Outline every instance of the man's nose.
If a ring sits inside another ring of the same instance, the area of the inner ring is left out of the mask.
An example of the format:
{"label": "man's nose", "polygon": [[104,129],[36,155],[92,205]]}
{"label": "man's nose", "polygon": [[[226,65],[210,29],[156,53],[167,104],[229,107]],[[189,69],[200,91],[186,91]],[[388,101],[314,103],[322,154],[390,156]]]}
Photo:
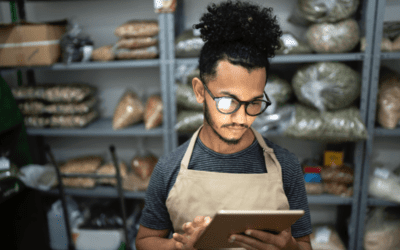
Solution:
{"label": "man's nose", "polygon": [[232,121],[237,124],[246,124],[247,119],[247,115],[245,109],[245,105],[241,105],[241,106],[236,112],[232,114]]}

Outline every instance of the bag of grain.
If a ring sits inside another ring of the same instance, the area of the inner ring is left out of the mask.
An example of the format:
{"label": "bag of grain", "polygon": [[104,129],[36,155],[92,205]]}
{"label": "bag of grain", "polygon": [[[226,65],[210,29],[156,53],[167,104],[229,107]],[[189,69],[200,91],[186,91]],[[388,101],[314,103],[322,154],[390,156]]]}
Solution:
{"label": "bag of grain", "polygon": [[161,125],[163,121],[163,103],[161,97],[158,95],[153,95],[148,98],[148,99],[146,103],[144,117],[145,129],[150,129],[155,128]]}
{"label": "bag of grain", "polygon": [[361,88],[361,78],[359,73],[345,64],[337,62],[320,62],[299,68],[292,79],[292,84],[294,92],[298,100],[302,103],[316,108],[321,111],[332,110],[337,110],[348,107],[359,97]]}
{"label": "bag of grain", "polygon": [[335,23],[328,23],[314,24],[307,29],[306,36],[307,40],[312,49],[318,53],[342,53],[352,51],[360,41],[360,33],[359,29],[358,24],[354,19],[348,19]]}
{"label": "bag of grain", "polygon": [[313,226],[313,232],[310,237],[311,241],[311,245],[313,250],[346,250],[346,248],[343,243],[333,226],[327,225],[315,225],[317,226]]}
{"label": "bag of grain", "polygon": [[397,73],[387,68],[381,68],[380,77],[378,103],[377,120],[381,126],[387,129],[392,129],[396,128],[400,120],[400,75]]}
{"label": "bag of grain", "polygon": [[157,21],[155,20],[146,20],[148,21],[142,20],[144,21],[138,20],[130,20],[116,28],[115,32],[113,33],[118,37],[123,38],[144,37],[152,37],[158,34],[159,32],[159,26]]}
{"label": "bag of grain", "polygon": [[113,129],[116,130],[121,129],[142,121],[144,113],[144,108],[142,103],[135,92],[127,90],[121,98],[118,104],[114,113],[113,122]]}

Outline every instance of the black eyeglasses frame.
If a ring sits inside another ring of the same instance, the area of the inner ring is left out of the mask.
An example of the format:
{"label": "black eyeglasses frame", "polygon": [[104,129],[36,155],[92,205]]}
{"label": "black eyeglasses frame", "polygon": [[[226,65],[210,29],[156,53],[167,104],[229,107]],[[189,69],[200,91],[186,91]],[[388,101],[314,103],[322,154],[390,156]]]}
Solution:
{"label": "black eyeglasses frame", "polygon": [[[238,110],[239,110],[243,103],[244,105],[245,103],[245,111],[247,115],[252,116],[256,116],[260,115],[272,104],[268,96],[265,91],[263,92],[266,97],[267,101],[265,100],[258,100],[261,101],[266,102],[266,107],[261,111],[258,114],[252,115],[247,112],[247,108],[250,103],[254,101],[255,100],[251,101],[245,102],[247,101],[241,101],[231,96],[215,97],[211,92],[201,79],[201,81],[202,83],[205,88],[211,97],[216,103],[216,108],[220,113],[225,114],[230,114],[234,113]],[[239,104],[237,108],[233,111],[228,113],[225,113],[221,111],[218,109],[218,105],[219,101],[223,98],[227,98],[227,97],[235,99]]]}

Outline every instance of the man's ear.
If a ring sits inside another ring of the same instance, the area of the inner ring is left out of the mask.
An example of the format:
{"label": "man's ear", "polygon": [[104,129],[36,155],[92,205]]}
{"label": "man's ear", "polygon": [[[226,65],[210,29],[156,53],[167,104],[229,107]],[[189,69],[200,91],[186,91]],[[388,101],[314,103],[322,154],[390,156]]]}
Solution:
{"label": "man's ear", "polygon": [[194,92],[196,96],[196,99],[198,103],[204,103],[204,93],[205,89],[202,82],[201,81],[198,77],[194,77],[192,80],[192,85]]}

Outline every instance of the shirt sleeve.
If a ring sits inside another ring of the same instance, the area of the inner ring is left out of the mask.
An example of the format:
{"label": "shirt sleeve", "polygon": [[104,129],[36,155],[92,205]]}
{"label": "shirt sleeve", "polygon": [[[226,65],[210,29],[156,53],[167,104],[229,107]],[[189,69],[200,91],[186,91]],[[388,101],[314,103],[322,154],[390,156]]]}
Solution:
{"label": "shirt sleeve", "polygon": [[140,224],[145,227],[157,230],[173,229],[172,223],[166,205],[167,191],[167,187],[164,178],[166,175],[165,170],[165,166],[160,159],[153,171],[148,188],[146,192],[145,203],[140,220]]}
{"label": "shirt sleeve", "polygon": [[312,230],[310,212],[305,187],[305,183],[303,174],[301,166],[296,156],[288,151],[287,150],[287,154],[284,158],[284,162],[285,166],[282,171],[284,187],[285,191],[291,210],[304,210],[305,214],[297,221],[293,224],[291,228],[293,237],[297,238],[306,236],[312,233]]}

